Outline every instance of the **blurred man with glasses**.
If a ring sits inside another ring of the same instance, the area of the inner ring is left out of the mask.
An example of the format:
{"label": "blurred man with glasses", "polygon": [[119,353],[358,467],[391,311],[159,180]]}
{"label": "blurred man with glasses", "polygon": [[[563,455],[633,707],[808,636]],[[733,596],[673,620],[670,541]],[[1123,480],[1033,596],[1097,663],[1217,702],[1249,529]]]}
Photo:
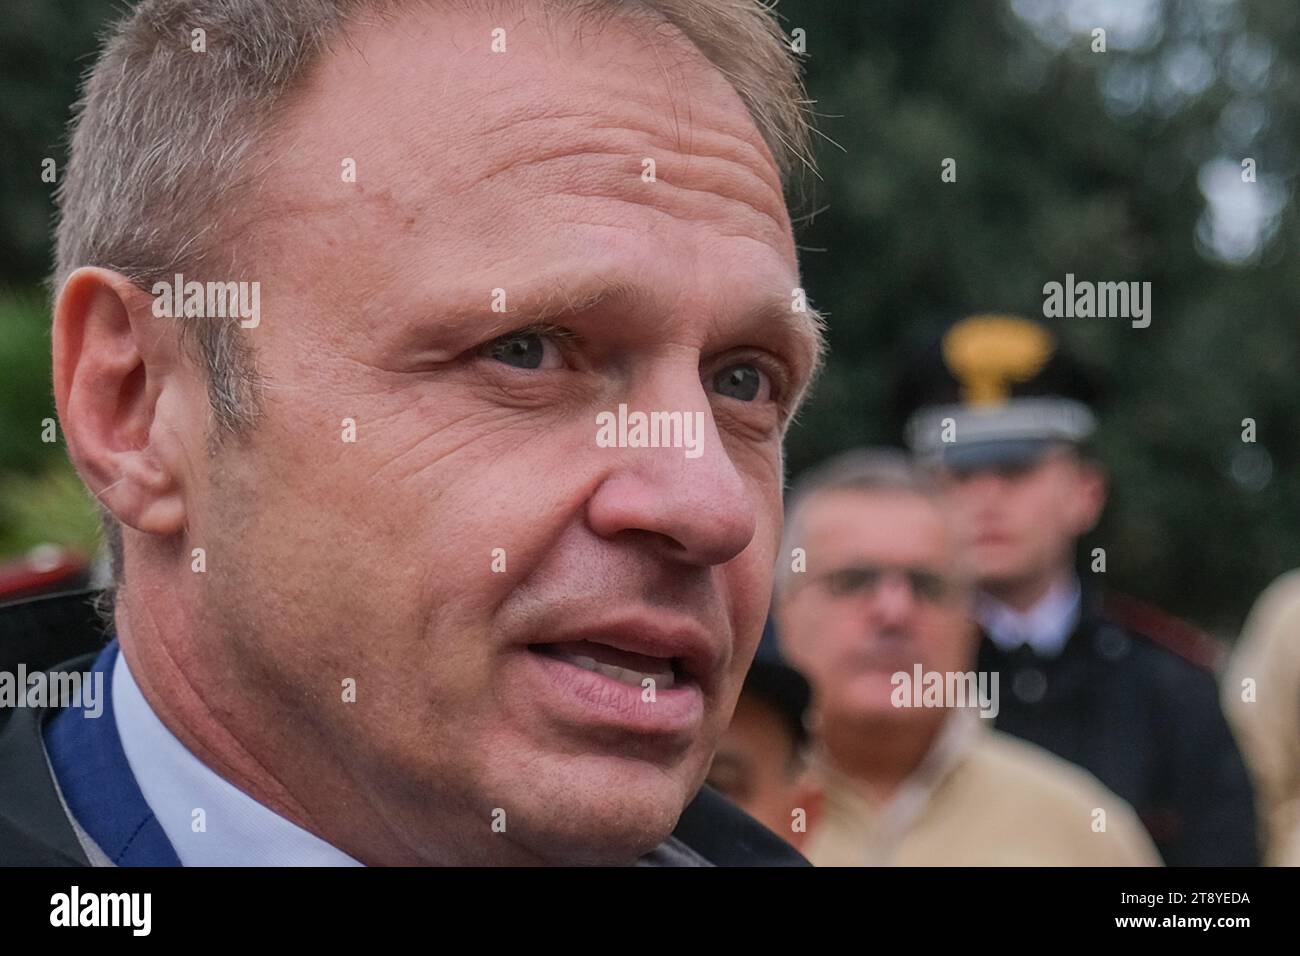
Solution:
{"label": "blurred man with glasses", "polygon": [[[1154,865],[1159,857],[1130,807],[1084,772],[1040,749],[993,730],[983,713],[996,712],[996,687],[974,673],[978,634],[971,618],[973,587],[952,520],[936,490],[898,452],[850,451],[813,471],[797,485],[788,502],[786,538],[776,600],[777,628],[791,662],[810,678],[814,691],[812,776],[824,795],[821,823],[810,834],[804,851],[816,865]],[[977,685],[985,692],[955,700],[952,689]],[[917,674],[923,675],[924,688],[912,686]]]}

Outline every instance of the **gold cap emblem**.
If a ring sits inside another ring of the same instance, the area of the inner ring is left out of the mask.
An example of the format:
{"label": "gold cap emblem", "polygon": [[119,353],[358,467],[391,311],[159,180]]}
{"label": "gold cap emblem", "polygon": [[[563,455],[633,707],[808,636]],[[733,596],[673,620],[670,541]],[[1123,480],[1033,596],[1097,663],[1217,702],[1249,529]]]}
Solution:
{"label": "gold cap emblem", "polygon": [[1050,333],[1040,325],[1014,315],[980,314],[961,320],[948,331],[942,342],[942,352],[945,363],[961,385],[962,400],[974,406],[1001,405],[1009,399],[1011,384],[1029,380],[1043,368],[1054,351],[1054,342]]}

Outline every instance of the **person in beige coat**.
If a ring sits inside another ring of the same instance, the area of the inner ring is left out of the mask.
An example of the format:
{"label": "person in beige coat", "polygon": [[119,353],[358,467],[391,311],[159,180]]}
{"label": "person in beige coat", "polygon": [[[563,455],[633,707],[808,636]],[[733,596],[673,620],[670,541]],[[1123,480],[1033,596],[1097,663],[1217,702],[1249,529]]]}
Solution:
{"label": "person in beige coat", "polygon": [[1223,683],[1223,704],[1255,781],[1266,863],[1273,865],[1300,866],[1300,571],[1293,571],[1279,578],[1261,595],[1248,617]]}
{"label": "person in beige coat", "polygon": [[998,675],[973,673],[978,635],[970,614],[972,587],[951,519],[937,491],[898,454],[864,451],[843,455],[818,469],[796,488],[788,505],[786,539],[775,604],[777,631],[789,660],[809,678],[814,690],[813,743],[810,774],[824,796],[821,818],[802,849],[815,865],[1160,865],[1156,849],[1131,808],[1084,771],[1035,746],[990,729],[998,708]]}

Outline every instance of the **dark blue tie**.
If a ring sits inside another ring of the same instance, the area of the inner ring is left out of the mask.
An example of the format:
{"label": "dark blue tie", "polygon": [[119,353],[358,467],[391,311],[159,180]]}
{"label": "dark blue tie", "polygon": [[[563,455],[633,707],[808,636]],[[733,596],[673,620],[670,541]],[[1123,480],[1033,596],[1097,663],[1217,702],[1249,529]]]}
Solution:
{"label": "dark blue tie", "polygon": [[131,771],[117,731],[111,695],[112,671],[120,648],[115,638],[95,660],[91,672],[103,674],[104,700],[102,711],[97,717],[87,717],[85,707],[66,707],[44,725],[44,740],[49,759],[66,802],[75,820],[117,866],[181,866],[180,860],[142,794]]}

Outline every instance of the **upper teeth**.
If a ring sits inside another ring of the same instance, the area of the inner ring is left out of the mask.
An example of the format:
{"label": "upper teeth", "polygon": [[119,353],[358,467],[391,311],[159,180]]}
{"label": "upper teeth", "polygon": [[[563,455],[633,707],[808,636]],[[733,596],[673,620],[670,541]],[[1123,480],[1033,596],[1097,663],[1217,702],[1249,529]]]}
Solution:
{"label": "upper teeth", "polygon": [[632,686],[645,688],[647,680],[651,681],[651,686],[661,689],[673,688],[674,682],[674,674],[671,668],[667,668],[662,672],[651,674],[600,662],[589,656],[559,650],[555,653],[562,659],[586,670],[596,672]]}

